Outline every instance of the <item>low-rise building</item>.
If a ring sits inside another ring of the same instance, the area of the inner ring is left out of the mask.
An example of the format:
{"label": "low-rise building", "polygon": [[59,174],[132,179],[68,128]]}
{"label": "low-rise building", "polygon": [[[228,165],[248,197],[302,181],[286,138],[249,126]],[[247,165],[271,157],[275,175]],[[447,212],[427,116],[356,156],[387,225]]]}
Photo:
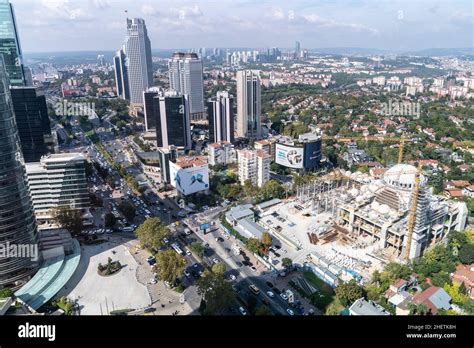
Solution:
{"label": "low-rise building", "polygon": [[360,298],[353,303],[349,309],[350,315],[357,316],[368,316],[372,315],[377,316],[382,316],[391,315],[385,309],[376,303],[372,301],[368,301],[363,298]]}
{"label": "low-rise building", "polygon": [[456,267],[456,272],[451,274],[452,281],[459,284],[464,283],[470,298],[474,299],[474,264],[466,265],[461,264]]}
{"label": "low-rise building", "polygon": [[443,288],[432,286],[420,293],[413,296],[413,304],[425,304],[433,315],[437,315],[438,311],[442,309],[447,310],[451,308],[451,298]]}

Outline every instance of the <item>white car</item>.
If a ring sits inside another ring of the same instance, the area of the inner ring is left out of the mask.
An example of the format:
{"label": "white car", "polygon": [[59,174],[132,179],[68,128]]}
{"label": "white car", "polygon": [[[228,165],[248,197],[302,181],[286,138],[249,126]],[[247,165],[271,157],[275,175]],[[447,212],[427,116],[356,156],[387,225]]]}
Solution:
{"label": "white car", "polygon": [[235,281],[236,280],[236,276],[232,274],[229,276],[230,280]]}
{"label": "white car", "polygon": [[274,298],[275,295],[274,294],[272,291],[267,291],[266,293],[270,298]]}
{"label": "white car", "polygon": [[288,307],[287,312],[290,316],[293,316],[294,314],[294,312],[290,309]]}
{"label": "white car", "polygon": [[155,278],[151,278],[150,281],[151,284],[157,284],[157,280]]}
{"label": "white car", "polygon": [[287,297],[286,293],[281,293],[280,295],[282,299],[286,300],[284,301],[288,300],[288,295]]}
{"label": "white car", "polygon": [[247,315],[247,313],[243,307],[239,307],[239,311],[242,315],[246,316],[244,315]]}

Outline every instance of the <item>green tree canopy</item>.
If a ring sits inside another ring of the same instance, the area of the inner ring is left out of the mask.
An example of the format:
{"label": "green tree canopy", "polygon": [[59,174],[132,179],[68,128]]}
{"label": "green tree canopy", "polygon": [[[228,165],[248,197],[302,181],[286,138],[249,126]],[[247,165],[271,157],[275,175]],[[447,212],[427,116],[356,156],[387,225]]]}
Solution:
{"label": "green tree canopy", "polygon": [[186,259],[174,251],[170,249],[171,250],[160,251],[156,256],[156,268],[159,272],[159,275],[161,279],[170,283],[174,283],[178,277],[182,275],[185,269],[186,265]]}
{"label": "green tree canopy", "polygon": [[145,220],[135,231],[135,234],[139,240],[142,246],[150,251],[157,250],[163,245],[163,241],[170,233],[168,227],[162,223],[161,219],[154,217]]}
{"label": "green tree canopy", "polygon": [[337,298],[342,305],[347,306],[351,304],[358,299],[364,296],[364,292],[362,287],[358,285],[354,279],[349,282],[340,284],[336,287],[335,292]]}
{"label": "green tree canopy", "polygon": [[53,211],[53,217],[56,223],[62,227],[70,232],[73,236],[77,235],[82,232],[83,228],[82,212],[78,209],[72,209],[64,207],[60,207]]}

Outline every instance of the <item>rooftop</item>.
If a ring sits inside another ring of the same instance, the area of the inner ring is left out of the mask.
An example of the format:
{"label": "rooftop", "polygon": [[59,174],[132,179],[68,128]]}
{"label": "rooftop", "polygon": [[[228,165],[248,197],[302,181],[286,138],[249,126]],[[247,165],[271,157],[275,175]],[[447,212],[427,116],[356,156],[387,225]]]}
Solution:
{"label": "rooftop", "polygon": [[65,285],[73,275],[79,263],[81,255],[81,248],[78,241],[74,239],[74,252],[66,256],[63,255],[48,259],[44,262],[42,266],[32,279],[15,293],[15,296],[29,307],[36,311],[54,297]]}
{"label": "rooftop", "polygon": [[376,316],[385,315],[390,315],[384,308],[377,304],[371,301],[367,301],[363,298],[359,298],[361,299],[356,300],[349,309],[351,313],[351,315],[378,315]]}

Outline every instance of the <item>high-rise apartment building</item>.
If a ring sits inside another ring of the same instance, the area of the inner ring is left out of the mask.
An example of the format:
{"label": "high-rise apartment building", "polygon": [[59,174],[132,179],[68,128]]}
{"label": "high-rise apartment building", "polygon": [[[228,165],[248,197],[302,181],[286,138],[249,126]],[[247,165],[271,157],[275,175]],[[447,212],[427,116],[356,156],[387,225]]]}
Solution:
{"label": "high-rise apartment building", "polygon": [[209,119],[209,139],[211,143],[225,141],[233,143],[234,139],[234,127],[233,96],[226,92],[217,92],[216,97],[208,100],[207,106]]}
{"label": "high-rise apartment building", "polygon": [[[35,217],[28,187],[28,183],[17,129],[9,92],[9,84],[2,57],[0,60],[0,146],[2,150],[0,158],[0,217],[0,243],[16,247],[32,247],[37,246],[38,237]],[[0,257],[0,288],[7,287],[17,288],[28,281],[38,268],[38,260],[26,257]]]}
{"label": "high-rise apartment building", "polygon": [[115,71],[117,87],[117,93],[125,99],[127,99],[127,86],[128,84],[129,99],[132,104],[141,104],[143,101],[143,92],[153,85],[153,74],[151,45],[144,19],[139,18],[127,19],[127,33],[123,47],[118,53],[114,61],[115,65]]}
{"label": "high-rise apartment building", "polygon": [[64,153],[45,156],[39,162],[26,164],[26,171],[35,213],[38,221],[49,221],[53,219],[53,211],[58,208],[78,209],[85,215],[89,215],[90,201],[87,186],[85,167],[86,158],[80,153]]}
{"label": "high-rise apartment building", "polygon": [[173,145],[180,148],[191,149],[192,145],[189,110],[189,103],[187,95],[183,95],[175,91],[168,91],[166,92],[161,92],[152,98],[147,99],[148,106],[147,119],[153,119],[156,130],[158,147],[166,147]]}
{"label": "high-rise apartment building", "polygon": [[190,112],[191,121],[197,121],[205,118],[203,90],[203,67],[202,62],[195,53],[174,53],[168,64],[169,72],[170,88],[184,94],[189,95]]}
{"label": "high-rise apartment building", "polygon": [[256,186],[261,187],[270,179],[270,172],[271,156],[263,150],[250,150],[246,149],[237,151],[238,155],[239,180],[241,185],[245,185],[245,182],[249,180],[252,184]]}
{"label": "high-rise apartment building", "polygon": [[47,105],[45,96],[37,91],[35,87],[11,87],[10,91],[19,135],[21,144],[22,151],[25,162],[37,162],[45,155],[53,151],[51,129],[47,109]]}
{"label": "high-rise apartment building", "polygon": [[261,138],[261,84],[259,71],[255,70],[243,70],[237,72],[237,136],[244,138]]}

